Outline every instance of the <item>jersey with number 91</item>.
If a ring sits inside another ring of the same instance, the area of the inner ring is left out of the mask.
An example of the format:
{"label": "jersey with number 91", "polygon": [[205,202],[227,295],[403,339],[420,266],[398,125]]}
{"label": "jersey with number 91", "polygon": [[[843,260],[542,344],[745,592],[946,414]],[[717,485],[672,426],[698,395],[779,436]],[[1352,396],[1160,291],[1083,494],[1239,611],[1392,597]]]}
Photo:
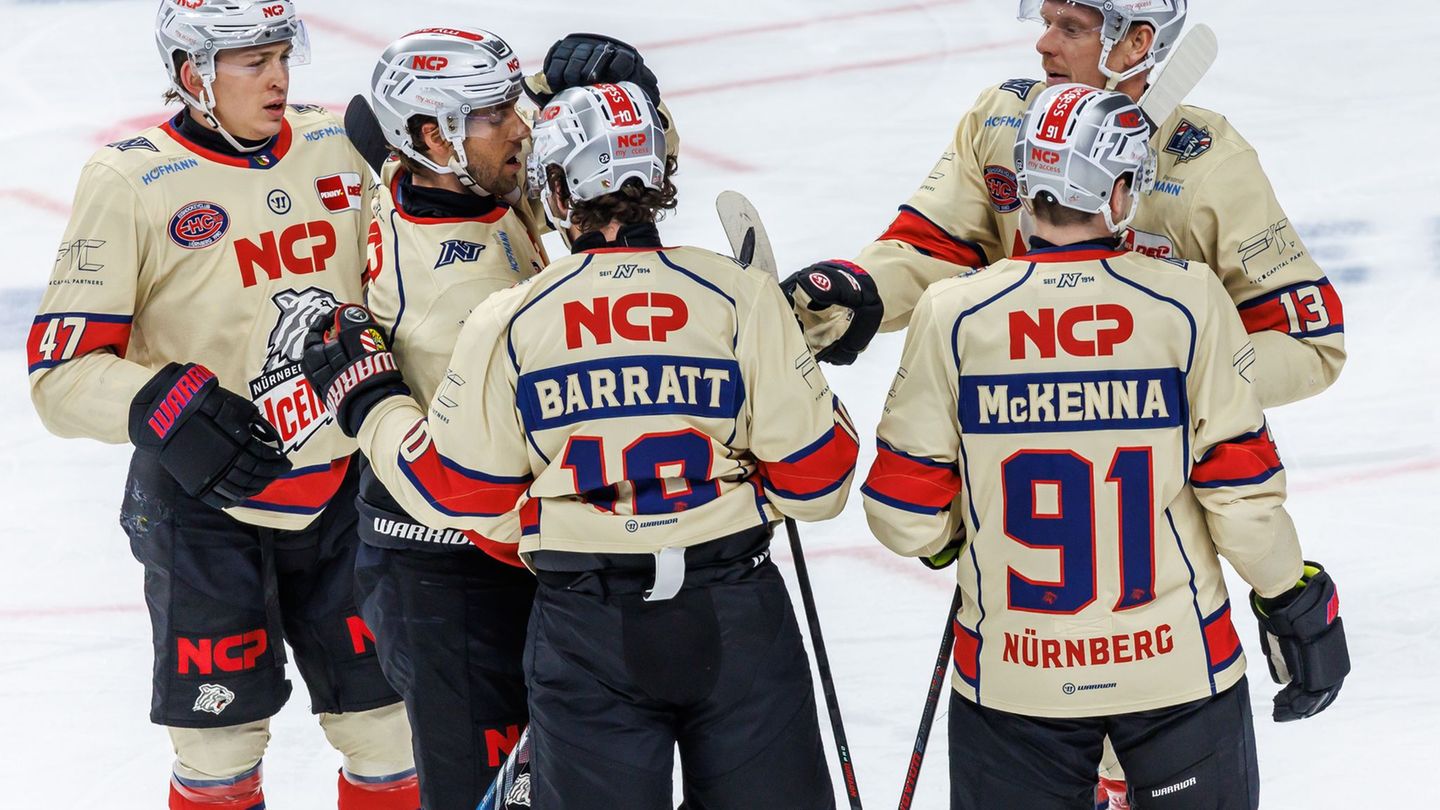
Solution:
{"label": "jersey with number 91", "polygon": [[903,555],[933,554],[957,536],[969,541],[956,570],[964,601],[956,624],[954,687],[964,696],[991,708],[1037,716],[1092,716],[1146,710],[1208,697],[1235,684],[1245,669],[1217,551],[1260,593],[1272,596],[1296,584],[1302,564],[1293,526],[1284,510],[1284,472],[1248,378],[1254,353],[1236,311],[1214,273],[1200,263],[1167,262],[1092,245],[1038,250],[980,272],[932,285],[916,306],[902,362],[878,429],[878,456],[864,488],[867,516],[880,541]]}

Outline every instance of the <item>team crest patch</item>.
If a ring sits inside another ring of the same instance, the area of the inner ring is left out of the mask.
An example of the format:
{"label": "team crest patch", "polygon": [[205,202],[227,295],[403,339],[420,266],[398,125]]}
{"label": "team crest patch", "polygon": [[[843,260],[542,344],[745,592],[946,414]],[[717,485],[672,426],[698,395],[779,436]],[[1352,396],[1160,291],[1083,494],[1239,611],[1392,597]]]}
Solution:
{"label": "team crest patch", "polygon": [[1037,80],[1029,79],[1011,79],[1001,84],[999,89],[1013,94],[1022,100],[1025,100],[1032,89],[1041,82]]}
{"label": "team crest patch", "polygon": [[331,213],[360,210],[363,192],[359,174],[347,172],[316,178],[315,185],[317,194],[324,207]]}
{"label": "team crest patch", "polygon": [[998,213],[1011,213],[1021,207],[1021,203],[1018,193],[1018,187],[1016,174],[1008,168],[993,164],[985,166],[984,175],[985,183],[992,205]]}
{"label": "team crest patch", "polygon": [[158,148],[149,140],[143,137],[136,137],[107,144],[108,147],[116,149],[122,152],[138,149],[142,149],[154,152],[159,152]]}
{"label": "team crest patch", "polygon": [[214,244],[222,239],[228,230],[229,222],[228,213],[215,203],[204,201],[196,201],[185,205],[173,215],[168,228],[169,236],[174,243],[185,249],[201,249]]}
{"label": "team crest patch", "polygon": [[199,688],[199,694],[193,706],[191,711],[211,713],[218,716],[235,700],[236,696],[232,691],[222,685],[214,684],[202,684]]}
{"label": "team crest patch", "polygon": [[1183,119],[1164,148],[1164,151],[1178,156],[1180,162],[1187,162],[1196,158],[1208,151],[1212,145],[1212,137],[1209,131]]}

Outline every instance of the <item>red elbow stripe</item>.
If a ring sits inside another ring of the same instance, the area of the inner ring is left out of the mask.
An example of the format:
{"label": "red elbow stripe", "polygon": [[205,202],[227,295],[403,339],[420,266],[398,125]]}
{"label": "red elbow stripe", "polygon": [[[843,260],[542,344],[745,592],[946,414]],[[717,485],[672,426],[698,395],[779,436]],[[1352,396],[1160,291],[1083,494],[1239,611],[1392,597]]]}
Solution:
{"label": "red elbow stripe", "polygon": [[968,267],[980,267],[986,264],[982,250],[976,245],[956,238],[912,208],[902,207],[899,214],[886,231],[877,241],[894,240],[905,242],[928,256]]}
{"label": "red elbow stripe", "polygon": [[907,455],[894,450],[882,442],[878,444],[877,457],[867,477],[863,490],[866,495],[898,508],[926,514],[937,514],[949,507],[962,488],[962,480],[955,467]]}
{"label": "red elbow stripe", "polygon": [[340,487],[347,471],[350,459],[345,457],[333,460],[329,465],[321,465],[294,470],[277,479],[261,492],[244,502],[242,506],[246,508],[295,514],[317,514],[324,510]]}
{"label": "red elbow stripe", "polygon": [[954,631],[954,642],[952,656],[957,672],[964,681],[973,688],[979,688],[979,657],[981,637],[961,624],[958,620],[952,620]]}
{"label": "red elbow stripe", "polygon": [[1240,655],[1242,651],[1241,643],[1232,621],[1230,606],[1228,600],[1220,610],[1202,622],[1209,667],[1212,674],[1216,674],[1230,666]]}
{"label": "red elbow stripe", "polygon": [[1213,488],[1254,484],[1267,480],[1283,468],[1278,452],[1266,429],[1256,434],[1236,438],[1217,445],[1193,468],[1190,482],[1197,487]]}
{"label": "red elbow stripe", "polygon": [[1337,293],[1327,279],[1322,279],[1292,285],[1238,305],[1238,309],[1247,332],[1279,331],[1297,338],[1318,337],[1344,331],[1343,305]]}
{"label": "red elbow stripe", "polygon": [[858,446],[853,436],[837,424],[829,434],[779,462],[760,462],[761,474],[767,489],[782,497],[797,500],[806,500],[820,497],[837,489],[853,471],[858,454]]}
{"label": "red elbow stripe", "polygon": [[531,480],[529,476],[513,478],[493,476],[467,469],[444,457],[431,445],[412,461],[406,461],[402,455],[399,462],[401,471],[436,510],[449,516],[498,517],[511,510],[526,490]]}
{"label": "red elbow stripe", "polygon": [[54,367],[67,361],[97,350],[109,350],[121,357],[125,357],[132,328],[132,318],[128,316],[107,315],[90,313],[50,313],[36,318],[32,324],[27,341],[27,357],[29,373]]}

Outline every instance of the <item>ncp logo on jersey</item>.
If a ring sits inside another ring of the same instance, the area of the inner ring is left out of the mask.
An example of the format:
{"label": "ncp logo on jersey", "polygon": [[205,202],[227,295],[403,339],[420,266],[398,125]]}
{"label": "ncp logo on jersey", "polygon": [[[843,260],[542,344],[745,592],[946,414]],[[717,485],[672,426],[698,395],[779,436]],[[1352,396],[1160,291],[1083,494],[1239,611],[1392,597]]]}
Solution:
{"label": "ncp logo on jersey", "polygon": [[1057,357],[1057,349],[1070,356],[1081,357],[1112,356],[1116,346],[1129,340],[1134,332],[1133,314],[1120,304],[1100,304],[1074,307],[1058,313],[1054,308],[1042,308],[1033,314],[1023,311],[1009,312],[1010,357],[1015,360],[1028,359],[1032,345],[1041,358],[1049,359]]}

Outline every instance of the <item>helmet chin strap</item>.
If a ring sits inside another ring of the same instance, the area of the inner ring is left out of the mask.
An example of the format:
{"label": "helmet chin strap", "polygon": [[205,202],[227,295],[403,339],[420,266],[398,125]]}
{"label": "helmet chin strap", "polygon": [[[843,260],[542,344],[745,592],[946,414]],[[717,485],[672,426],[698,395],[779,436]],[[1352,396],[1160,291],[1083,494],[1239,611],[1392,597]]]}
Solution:
{"label": "helmet chin strap", "polygon": [[186,90],[178,80],[172,83],[174,88],[191,108],[200,112],[208,126],[217,131],[226,142],[238,152],[246,154],[258,152],[270,146],[270,140],[256,146],[244,146],[224,127],[214,113],[215,103],[212,84],[214,76],[200,71],[203,88],[202,96],[197,98]]}
{"label": "helmet chin strap", "polygon": [[[1103,39],[1103,45],[1098,67],[1107,80],[1104,89],[1115,91],[1119,84],[1143,72],[1152,68],[1157,64],[1152,51],[1142,60],[1137,64],[1129,69],[1118,73],[1108,68],[1108,61],[1116,42],[1124,37],[1123,32],[1121,36],[1115,40]],[[1125,33],[1130,30],[1128,26]]]}
{"label": "helmet chin strap", "polygon": [[1140,200],[1138,188],[1132,186],[1129,190],[1130,203],[1127,213],[1118,223],[1113,220],[1110,206],[1106,204],[1101,211],[1104,221],[1112,234],[1118,235],[1127,229],[1137,214]]}

